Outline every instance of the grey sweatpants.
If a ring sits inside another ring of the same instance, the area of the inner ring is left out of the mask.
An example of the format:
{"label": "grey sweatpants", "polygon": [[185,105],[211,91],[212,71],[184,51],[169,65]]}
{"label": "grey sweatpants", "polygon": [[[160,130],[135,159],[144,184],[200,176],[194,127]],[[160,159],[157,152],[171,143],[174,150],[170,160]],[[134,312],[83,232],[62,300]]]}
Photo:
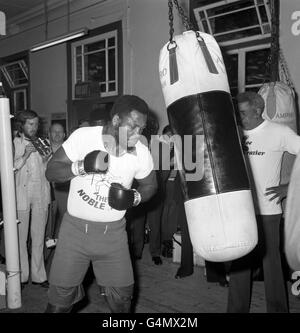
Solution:
{"label": "grey sweatpants", "polygon": [[[50,282],[49,297],[50,304],[65,306],[76,302],[83,297],[82,288],[80,287],[91,261],[98,285],[108,287],[124,287],[132,285],[134,282],[132,266],[129,253],[127,235],[125,228],[126,222],[124,218],[118,221],[110,222],[92,222],[77,218],[66,213],[63,219],[51,268],[49,282]],[[77,295],[70,291],[70,286],[77,290]],[[65,291],[61,294],[58,290]]]}

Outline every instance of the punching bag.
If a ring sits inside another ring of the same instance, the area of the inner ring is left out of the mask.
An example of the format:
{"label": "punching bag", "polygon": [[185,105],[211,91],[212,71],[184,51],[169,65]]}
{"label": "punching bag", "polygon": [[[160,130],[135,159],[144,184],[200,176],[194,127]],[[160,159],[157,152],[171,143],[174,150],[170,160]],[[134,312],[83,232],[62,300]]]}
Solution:
{"label": "punching bag", "polygon": [[[185,196],[185,208],[190,236],[195,253],[209,261],[219,262],[233,260],[243,256],[250,252],[257,245],[257,227],[251,192],[242,149],[238,134],[226,71],[220,49],[214,38],[208,34],[191,30],[174,37],[173,41],[166,44],[160,51],[159,70],[162,88],[170,124],[175,135],[181,138],[181,145],[175,140],[176,157],[182,164],[181,174],[182,184]],[[195,161],[195,169],[187,168],[189,158]],[[189,148],[192,144],[191,153]]]}

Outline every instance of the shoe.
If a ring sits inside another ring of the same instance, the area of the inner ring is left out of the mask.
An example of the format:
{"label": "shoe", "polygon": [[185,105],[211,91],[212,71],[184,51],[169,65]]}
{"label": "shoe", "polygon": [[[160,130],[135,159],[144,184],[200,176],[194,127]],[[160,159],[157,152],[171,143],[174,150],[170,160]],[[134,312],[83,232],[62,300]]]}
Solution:
{"label": "shoe", "polygon": [[33,285],[37,285],[43,288],[47,288],[48,290],[49,286],[49,282],[47,280],[45,281],[40,283],[36,282],[32,282]]}
{"label": "shoe", "polygon": [[158,256],[153,256],[152,259],[155,265],[162,265],[162,261],[160,257]]}
{"label": "shoe", "polygon": [[188,272],[184,272],[184,271],[180,266],[175,276],[175,279],[179,279],[189,276],[193,274],[193,271]]}

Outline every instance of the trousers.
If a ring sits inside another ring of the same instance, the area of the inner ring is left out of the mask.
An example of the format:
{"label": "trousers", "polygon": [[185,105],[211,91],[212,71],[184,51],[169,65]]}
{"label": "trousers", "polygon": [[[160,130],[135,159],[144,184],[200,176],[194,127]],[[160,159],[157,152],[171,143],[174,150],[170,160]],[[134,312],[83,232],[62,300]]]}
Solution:
{"label": "trousers", "polygon": [[31,242],[31,278],[32,282],[40,283],[47,280],[46,270],[45,269],[43,252],[44,246],[44,242],[45,226],[46,228],[48,210],[44,209],[34,202],[32,202],[30,208],[30,209],[22,211],[18,210],[17,212],[18,220],[21,222],[18,224],[19,240],[20,259],[21,267],[21,282],[27,282],[29,278],[29,263],[27,245],[28,235],[29,231],[30,211],[31,213],[31,222],[30,226]]}
{"label": "trousers", "polygon": [[267,313],[284,313],[288,312],[288,306],[287,293],[283,273],[280,251],[280,226],[281,214],[276,215],[257,215],[258,235],[258,245],[251,253],[243,257],[232,262],[230,274],[229,292],[228,297],[227,312],[233,313],[240,312],[249,313],[251,299],[252,267],[255,260],[255,256],[259,255],[262,259],[263,265],[264,281]]}

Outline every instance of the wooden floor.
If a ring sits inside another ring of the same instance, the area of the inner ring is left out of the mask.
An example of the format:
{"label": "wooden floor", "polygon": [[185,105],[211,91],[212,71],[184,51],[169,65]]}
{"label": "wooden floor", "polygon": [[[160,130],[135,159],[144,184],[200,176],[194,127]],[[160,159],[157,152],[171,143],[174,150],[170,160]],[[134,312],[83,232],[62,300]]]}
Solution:
{"label": "wooden floor", "polygon": [[[204,274],[204,267],[195,266],[194,275],[181,279],[175,279],[174,277],[179,266],[177,263],[173,263],[171,258],[163,258],[163,264],[159,266],[154,265],[151,259],[148,249],[148,245],[145,246],[143,258],[136,263],[137,288],[134,310],[135,313],[224,313],[226,310],[228,288],[221,287],[216,283],[207,283]],[[22,308],[14,310],[4,309],[0,310],[1,313],[42,313],[45,309],[47,302],[47,295],[46,291],[40,287],[29,284],[24,289],[22,293]],[[99,290],[93,279],[86,283],[87,298],[77,307],[77,312],[86,313],[108,313],[109,311],[105,302],[99,295]],[[251,312],[256,313],[266,313],[263,282],[254,281],[251,306]],[[290,312],[295,313],[300,313],[300,299],[289,293]],[[289,291],[292,289],[289,283]]]}

